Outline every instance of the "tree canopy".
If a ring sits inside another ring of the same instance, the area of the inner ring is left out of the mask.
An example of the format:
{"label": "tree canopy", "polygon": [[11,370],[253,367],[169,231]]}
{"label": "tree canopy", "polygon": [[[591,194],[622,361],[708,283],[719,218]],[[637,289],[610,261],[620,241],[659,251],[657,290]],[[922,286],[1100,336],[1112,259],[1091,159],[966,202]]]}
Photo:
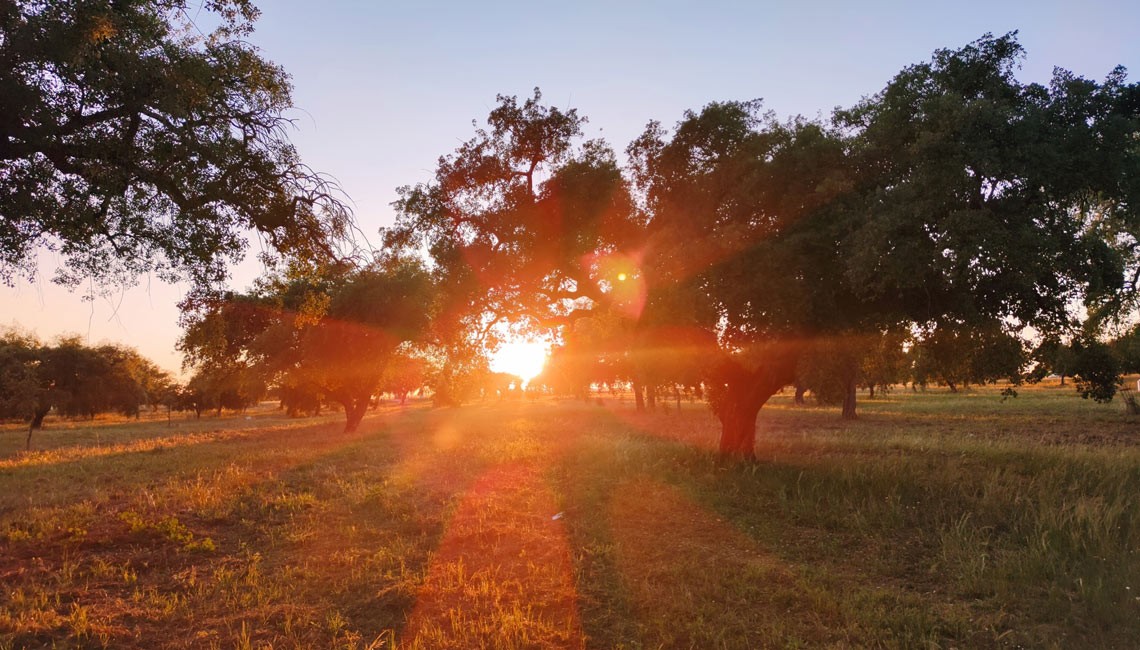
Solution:
{"label": "tree canopy", "polygon": [[[1020,83],[1013,74],[1024,54],[1014,34],[986,37],[957,50],[938,50],[930,61],[905,68],[880,91],[827,120],[778,120],[755,101],[716,102],[685,114],[672,130],[654,121],[629,148],[628,176],[623,176],[607,146],[597,142],[576,143],[582,119],[574,112],[541,106],[539,93],[521,105],[515,97],[500,97],[484,131],[440,162],[434,181],[402,190],[397,226],[388,233],[389,245],[424,247],[458,290],[454,310],[483,325],[501,318],[529,317],[539,324],[567,327],[580,317],[621,316],[634,379],[652,383],[649,351],[687,354],[699,368],[723,427],[722,452],[751,456],[757,413],[771,395],[793,380],[802,355],[824,343],[876,340],[890,332],[919,330],[932,340],[981,337],[997,346],[1028,326],[1044,335],[1073,331],[1077,308],[1104,319],[1135,303],[1138,260],[1140,90],[1117,68],[1100,84],[1058,69],[1050,86]],[[862,355],[850,354],[848,385],[854,387]],[[1024,360],[1010,348],[1010,364]]]}
{"label": "tree canopy", "polygon": [[111,411],[137,416],[144,405],[154,405],[165,399],[172,385],[170,376],[132,348],[108,344],[91,347],[75,336],[62,337],[52,345],[44,345],[34,337],[15,330],[0,331],[0,419],[19,419],[29,422],[28,446],[31,442],[31,431],[42,427],[46,415],[54,409],[60,415],[90,417]]}
{"label": "tree canopy", "polygon": [[408,346],[425,343],[436,307],[433,279],[420,262],[405,258],[385,258],[365,266],[293,267],[289,272],[267,276],[249,293],[208,294],[187,302],[186,329],[179,346],[186,355],[186,363],[206,375],[246,374],[268,385],[341,403],[346,413],[346,431],[354,431],[386,379],[392,381],[409,359],[403,353]]}
{"label": "tree canopy", "polygon": [[[37,274],[37,249],[55,250],[63,262],[54,279],[69,285],[88,278],[115,283],[129,282],[140,273],[154,271],[161,277],[207,283],[226,278],[227,264],[240,258],[246,247],[246,233],[252,229],[280,253],[327,257],[347,233],[351,222],[334,182],[303,165],[287,137],[292,92],[286,72],[263,58],[245,39],[259,13],[248,0],[207,0],[201,7],[183,0],[75,0],[64,2],[0,2],[0,218],[0,281]],[[217,24],[203,33],[200,24]]]}

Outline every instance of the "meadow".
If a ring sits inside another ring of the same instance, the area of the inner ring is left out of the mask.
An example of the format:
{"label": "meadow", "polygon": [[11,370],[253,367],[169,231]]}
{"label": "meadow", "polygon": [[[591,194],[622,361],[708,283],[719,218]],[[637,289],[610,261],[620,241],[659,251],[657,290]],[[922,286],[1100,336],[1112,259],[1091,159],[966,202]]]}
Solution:
{"label": "meadow", "polygon": [[789,394],[777,396],[760,414],[757,463],[726,463],[714,451],[719,426],[704,404],[693,402],[654,413],[637,413],[629,399],[478,402],[456,409],[385,406],[369,414],[357,434],[343,434],[341,414],[292,421],[271,408],[225,417],[70,422],[50,421],[27,454],[19,424],[0,430],[0,648],[896,648],[1140,648],[1140,421],[1121,407],[1081,401],[1067,386],[1027,388],[1005,401],[996,387],[964,392],[897,390],[860,404],[860,419],[842,422],[834,408],[792,406]]}

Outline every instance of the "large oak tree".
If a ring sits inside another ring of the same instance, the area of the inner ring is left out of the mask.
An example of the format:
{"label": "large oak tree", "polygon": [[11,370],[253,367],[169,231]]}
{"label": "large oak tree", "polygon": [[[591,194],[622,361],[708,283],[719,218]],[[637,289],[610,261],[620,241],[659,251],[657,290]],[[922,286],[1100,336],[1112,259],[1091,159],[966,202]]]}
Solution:
{"label": "large oak tree", "polygon": [[0,1],[0,282],[37,274],[37,249],[55,250],[63,262],[54,279],[72,285],[89,278],[115,283],[129,282],[140,273],[154,271],[166,279],[188,279],[205,284],[225,277],[227,264],[243,255],[248,230],[256,232],[278,251],[310,256],[334,254],[333,245],[347,234],[350,220],[333,182],[303,165],[287,137],[292,90],[286,72],[263,57],[246,39],[259,12],[248,0],[208,0],[202,4],[178,0],[71,0],[55,2]]}

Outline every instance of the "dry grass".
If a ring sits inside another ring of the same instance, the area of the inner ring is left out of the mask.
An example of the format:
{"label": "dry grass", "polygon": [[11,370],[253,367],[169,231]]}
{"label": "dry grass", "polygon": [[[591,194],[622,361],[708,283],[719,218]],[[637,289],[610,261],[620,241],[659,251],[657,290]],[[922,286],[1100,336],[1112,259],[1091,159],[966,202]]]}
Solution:
{"label": "dry grass", "polygon": [[1140,647],[1140,423],[1119,408],[1082,402],[1067,390],[1039,388],[1004,403],[992,389],[963,394],[897,392],[861,406],[861,420],[842,423],[832,409],[793,407],[781,396],[761,413],[760,463],[726,465],[713,454],[717,424],[700,403],[666,414],[636,414],[628,401],[479,404],[456,410],[388,409],[367,418],[360,434],[344,435],[337,417],[290,422],[270,410],[236,418],[138,422],[56,423],[38,439],[40,452],[22,455],[19,428],[0,434],[0,648],[436,648],[1065,647]]}

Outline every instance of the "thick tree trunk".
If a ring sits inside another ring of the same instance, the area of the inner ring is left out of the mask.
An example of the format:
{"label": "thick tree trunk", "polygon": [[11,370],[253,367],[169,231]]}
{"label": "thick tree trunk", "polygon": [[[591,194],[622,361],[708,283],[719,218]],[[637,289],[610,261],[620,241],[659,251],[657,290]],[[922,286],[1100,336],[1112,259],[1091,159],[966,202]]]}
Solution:
{"label": "thick tree trunk", "polygon": [[640,412],[645,410],[645,403],[643,395],[643,387],[638,380],[633,380],[632,385],[635,398],[635,410]]}
{"label": "thick tree trunk", "polygon": [[340,401],[345,408],[346,420],[345,433],[351,433],[356,432],[367,410],[368,404],[368,399],[357,399],[349,398]]}
{"label": "thick tree trunk", "polygon": [[793,382],[801,348],[792,344],[772,352],[766,363],[755,370],[748,370],[734,361],[730,361],[720,370],[721,388],[724,392],[717,401],[716,413],[722,424],[722,431],[719,443],[719,450],[722,455],[751,460],[755,460],[756,421],[759,411],[767,401],[787,384]]}
{"label": "thick tree trunk", "polygon": [[793,400],[795,405],[804,405],[806,401],[805,398],[805,394],[807,390],[807,386],[797,382],[795,385],[795,391]]}
{"label": "thick tree trunk", "polygon": [[724,406],[718,414],[722,424],[722,431],[719,443],[719,452],[723,455],[751,460],[755,460],[756,420],[760,409],[766,400],[748,399],[741,397]]}
{"label": "thick tree trunk", "polygon": [[853,420],[857,418],[856,409],[857,387],[853,377],[847,379],[841,415],[842,419]]}

